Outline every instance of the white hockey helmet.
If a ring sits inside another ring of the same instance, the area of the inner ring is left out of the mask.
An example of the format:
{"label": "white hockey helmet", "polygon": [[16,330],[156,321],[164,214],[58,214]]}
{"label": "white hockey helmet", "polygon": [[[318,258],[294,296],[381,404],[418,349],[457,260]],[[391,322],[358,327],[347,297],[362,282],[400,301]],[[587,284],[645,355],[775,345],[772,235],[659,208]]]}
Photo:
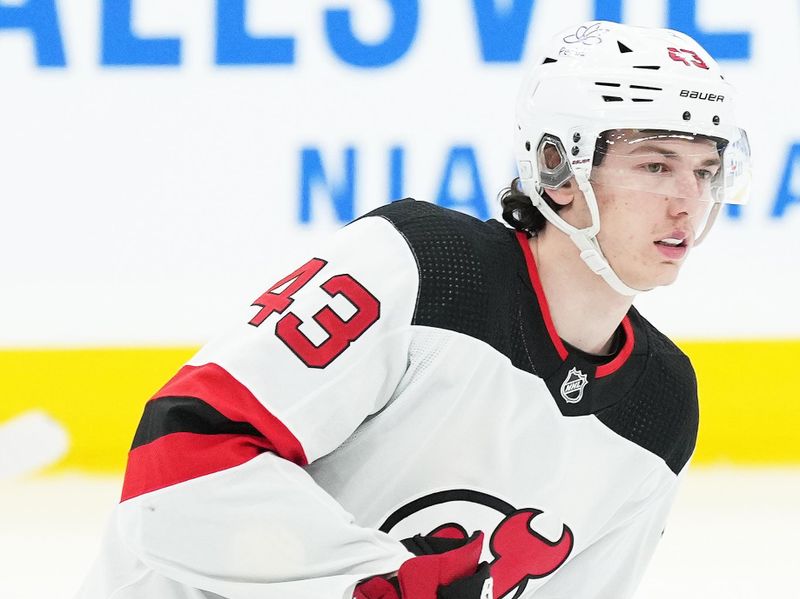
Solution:
{"label": "white hockey helmet", "polygon": [[[735,91],[722,75],[716,62],[699,44],[686,35],[673,30],[635,27],[611,22],[593,21],[569,28],[553,38],[523,84],[517,101],[515,152],[521,188],[548,221],[568,235],[578,247],[586,264],[618,292],[629,296],[644,291],[627,286],[610,267],[596,239],[601,224],[592,182],[593,165],[603,158],[597,155],[617,144],[640,144],[637,153],[647,140],[706,139],[713,141],[719,158],[703,192],[705,210],[697,226],[695,245],[705,237],[723,203],[745,203],[750,183],[750,152],[746,132],[737,126],[733,110]],[[581,230],[567,223],[542,198],[543,190],[559,188],[574,177],[587,202],[593,224]],[[626,182],[635,191],[655,192],[647,178],[641,184]],[[667,185],[663,195],[679,193]]]}

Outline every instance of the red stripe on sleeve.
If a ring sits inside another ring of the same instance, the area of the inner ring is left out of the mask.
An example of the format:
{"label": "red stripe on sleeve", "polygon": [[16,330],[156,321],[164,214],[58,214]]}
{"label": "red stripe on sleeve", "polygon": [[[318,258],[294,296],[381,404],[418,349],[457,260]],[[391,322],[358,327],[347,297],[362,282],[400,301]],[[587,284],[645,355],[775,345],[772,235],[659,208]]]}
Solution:
{"label": "red stripe on sleeve", "polygon": [[172,433],[133,449],[129,454],[123,489],[122,500],[194,478],[239,465],[266,451],[270,451],[301,466],[307,465],[308,461],[300,442],[283,423],[266,409],[247,388],[219,365],[211,363],[199,366],[184,366],[150,401],[165,397],[193,397],[206,402],[227,418],[236,422],[248,422],[264,436],[222,434]]}
{"label": "red stripe on sleeve", "polygon": [[222,367],[212,362],[201,366],[185,366],[160,390],[154,395],[151,401],[163,397],[193,397],[203,400],[229,419],[238,422],[250,422],[272,445],[276,453],[286,459],[303,466],[307,465],[307,459],[300,443],[287,427],[258,401],[251,391],[236,379]]}
{"label": "red stripe on sleeve", "polygon": [[125,501],[134,497],[199,477],[234,467],[246,462],[267,450],[273,449],[267,440],[259,437],[227,434],[207,435],[192,433],[172,433],[145,445],[133,449],[129,454],[122,492],[121,501]]}

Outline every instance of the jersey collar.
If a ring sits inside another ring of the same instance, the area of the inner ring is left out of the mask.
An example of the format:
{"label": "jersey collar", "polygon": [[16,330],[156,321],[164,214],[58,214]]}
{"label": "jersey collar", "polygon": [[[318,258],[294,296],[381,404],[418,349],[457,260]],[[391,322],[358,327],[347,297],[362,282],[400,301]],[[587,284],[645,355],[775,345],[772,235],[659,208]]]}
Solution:
{"label": "jersey collar", "polygon": [[568,415],[580,415],[594,412],[617,402],[634,382],[646,361],[646,334],[636,334],[637,315],[633,307],[623,319],[620,325],[625,338],[622,346],[614,357],[602,364],[593,364],[577,353],[569,351],[556,331],[538,272],[536,262],[528,242],[529,235],[517,230],[516,237],[523,254],[527,273],[527,279],[534,292],[537,305],[533,315],[534,330],[532,335],[537,373],[545,380],[562,412]]}

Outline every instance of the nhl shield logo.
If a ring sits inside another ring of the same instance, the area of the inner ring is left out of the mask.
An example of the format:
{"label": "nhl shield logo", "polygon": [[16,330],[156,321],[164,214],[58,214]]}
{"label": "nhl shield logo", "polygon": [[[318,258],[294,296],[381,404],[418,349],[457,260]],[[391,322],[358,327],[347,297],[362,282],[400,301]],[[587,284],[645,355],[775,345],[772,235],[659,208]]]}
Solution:
{"label": "nhl shield logo", "polygon": [[582,399],[584,388],[588,382],[588,377],[579,370],[573,367],[570,370],[560,389],[561,394],[565,401],[572,404],[577,403]]}

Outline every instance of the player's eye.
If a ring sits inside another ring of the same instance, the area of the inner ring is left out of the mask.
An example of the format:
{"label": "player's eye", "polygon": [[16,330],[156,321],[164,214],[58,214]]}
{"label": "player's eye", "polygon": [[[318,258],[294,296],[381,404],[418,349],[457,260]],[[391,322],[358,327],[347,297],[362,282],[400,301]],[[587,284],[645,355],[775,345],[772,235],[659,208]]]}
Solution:
{"label": "player's eye", "polygon": [[714,171],[706,169],[696,169],[695,172],[696,177],[701,180],[711,180],[717,173],[716,169]]}
{"label": "player's eye", "polygon": [[667,167],[664,163],[656,162],[651,163],[647,163],[643,165],[644,170],[649,173],[655,174],[659,174],[667,172]]}

